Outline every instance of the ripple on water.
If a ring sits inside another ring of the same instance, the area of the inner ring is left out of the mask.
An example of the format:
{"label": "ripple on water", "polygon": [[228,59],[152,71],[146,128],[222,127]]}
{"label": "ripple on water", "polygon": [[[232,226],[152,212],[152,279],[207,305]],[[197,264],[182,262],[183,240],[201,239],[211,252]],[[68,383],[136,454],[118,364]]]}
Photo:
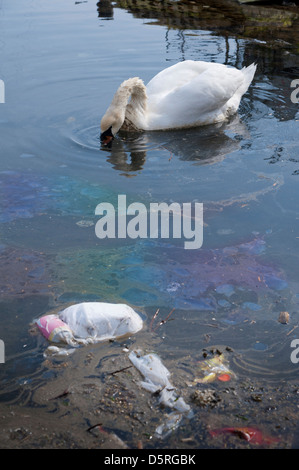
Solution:
{"label": "ripple on water", "polygon": [[71,132],[67,134],[67,137],[74,143],[80,147],[90,150],[95,151],[99,151],[101,146],[100,139],[100,131],[99,126],[93,126],[83,128],[75,129]]}

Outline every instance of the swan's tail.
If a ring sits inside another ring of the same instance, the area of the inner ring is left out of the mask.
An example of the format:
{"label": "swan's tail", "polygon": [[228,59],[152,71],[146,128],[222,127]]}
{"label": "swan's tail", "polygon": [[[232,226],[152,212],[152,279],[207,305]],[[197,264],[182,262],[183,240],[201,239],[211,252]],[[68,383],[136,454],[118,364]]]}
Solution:
{"label": "swan's tail", "polygon": [[227,103],[227,108],[229,116],[230,115],[234,113],[238,110],[242,96],[245,94],[249,87],[252,81],[256,71],[257,65],[254,63],[247,67],[243,67],[241,71],[243,75],[244,78],[242,83],[236,91],[235,93]]}
{"label": "swan's tail", "polygon": [[247,91],[254,77],[256,71],[257,65],[254,63],[253,63],[247,67],[243,67],[242,71],[244,76],[244,81],[240,88],[239,87],[238,94],[240,91],[240,98]]}

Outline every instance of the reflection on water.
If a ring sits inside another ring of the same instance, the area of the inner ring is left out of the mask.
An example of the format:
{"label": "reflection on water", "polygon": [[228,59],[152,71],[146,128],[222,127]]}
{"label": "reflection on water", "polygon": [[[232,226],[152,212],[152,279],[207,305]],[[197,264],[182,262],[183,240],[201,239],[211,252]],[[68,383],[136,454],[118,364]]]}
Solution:
{"label": "reflection on water", "polygon": [[298,52],[298,15],[295,3],[279,3],[253,5],[227,0],[212,0],[208,2],[202,1],[192,2],[174,1],[170,0],[162,2],[157,1],[151,2],[140,0],[135,1],[127,0],[118,0],[116,5],[129,10],[138,18],[153,18],[161,25],[166,25],[171,29],[175,29],[178,46],[182,55],[181,60],[187,58],[183,55],[194,51],[188,50],[187,35],[183,32],[189,29],[211,31],[220,33],[226,41],[217,41],[220,47],[226,47],[228,53],[229,36],[252,38],[265,41],[266,47],[279,48],[281,41],[288,42],[285,46]]}
{"label": "reflection on water", "polygon": [[[0,170],[1,292],[0,337],[6,343],[7,363],[1,366],[1,402],[32,404],[32,396],[41,384],[60,376],[59,367],[50,369],[43,361],[44,340],[30,331],[30,322],[37,316],[69,303],[92,300],[129,303],[147,315],[142,340],[150,348],[153,343],[158,353],[173,361],[174,371],[178,361],[189,376],[204,347],[226,345],[235,349],[230,364],[240,379],[258,380],[260,384],[295,379],[294,366],[290,361],[290,343],[298,333],[298,206],[297,202],[298,154],[298,104],[292,103],[290,83],[298,74],[298,57],[294,55],[294,44],[274,47],[254,40],[256,25],[271,7],[241,6],[227,2],[220,19],[219,1],[206,5],[184,2],[190,9],[178,2],[171,15],[161,15],[166,2],[79,2],[43,1],[29,5],[22,0],[15,2],[4,1],[1,6],[5,15],[0,17],[1,78],[6,83],[7,103],[0,106],[1,152]],[[226,63],[239,67],[258,61],[258,69],[254,82],[243,99],[238,114],[228,122],[196,129],[160,132],[120,133],[109,151],[100,148],[99,122],[121,80],[139,75],[146,83],[160,70],[180,60],[188,58]],[[111,202],[116,208],[118,194],[126,194],[128,202],[143,202],[147,208],[151,202],[202,202],[204,206],[204,242],[201,250],[186,251],[176,239],[100,240],[95,237],[95,207],[102,202]],[[295,38],[293,10],[285,7],[283,15],[290,21],[279,28],[276,39],[287,38],[291,29]],[[163,320],[174,309],[170,319],[159,326],[154,335],[148,330],[151,320],[158,309]],[[281,311],[289,311],[290,323],[284,326],[276,321]],[[246,12],[255,12],[250,26]],[[202,15],[192,16],[192,9],[201,11]],[[136,335],[129,344],[139,343]],[[265,37],[265,29],[255,37]],[[84,362],[84,354],[76,358]]]}
{"label": "reflection on water", "polygon": [[113,19],[113,6],[111,1],[109,0],[100,0],[97,4],[98,17],[100,18],[107,19]]}
{"label": "reflection on water", "polygon": [[[226,156],[240,148],[240,138],[245,138],[249,136],[249,132],[246,126],[237,115],[227,123],[216,124],[211,126],[205,126],[199,129],[190,129],[171,131],[157,131],[149,133],[143,132],[121,132],[114,141],[111,150],[103,149],[107,155],[107,160],[115,169],[124,172],[121,174],[139,171],[143,169],[145,165],[147,157],[147,153],[154,151],[164,150],[168,153],[170,161],[173,155],[181,160],[190,161],[197,165],[206,164],[213,164],[222,161]],[[69,137],[73,142],[80,146],[90,150],[100,150],[99,131],[98,126],[94,126],[84,129],[74,129]],[[237,140],[234,136],[238,136]]]}

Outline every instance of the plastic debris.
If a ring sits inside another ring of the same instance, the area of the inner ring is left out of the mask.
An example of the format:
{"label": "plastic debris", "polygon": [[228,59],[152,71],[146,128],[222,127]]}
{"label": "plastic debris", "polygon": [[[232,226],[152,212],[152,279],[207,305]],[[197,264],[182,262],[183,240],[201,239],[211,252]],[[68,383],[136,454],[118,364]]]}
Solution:
{"label": "plastic debris", "polygon": [[58,343],[63,342],[69,344],[73,344],[73,334],[71,330],[68,325],[64,322],[56,315],[52,314],[53,315],[46,315],[37,320],[36,319],[36,324],[39,329],[43,335],[47,340],[51,342]]}
{"label": "plastic debris", "polygon": [[254,444],[262,445],[263,444],[270,444],[280,441],[277,438],[269,436],[264,435],[261,430],[255,428],[247,427],[226,427],[222,428],[216,429],[210,431],[210,435],[213,437],[223,434],[227,433],[234,434],[243,439]]}
{"label": "plastic debris", "polygon": [[228,366],[228,362],[225,358],[223,354],[222,354],[215,357],[201,361],[199,361],[199,367],[200,377],[195,377],[194,383],[207,383],[212,382],[216,379],[223,382],[226,382],[236,377],[234,373],[230,370]]}
{"label": "plastic debris", "polygon": [[68,356],[74,353],[76,349],[77,348],[64,348],[56,346],[50,346],[45,350],[44,355],[44,357],[57,356]]}
{"label": "plastic debris", "polygon": [[143,322],[139,314],[134,311],[131,307],[125,304],[115,304],[96,302],[84,302],[67,308],[60,313],[60,317],[71,329],[75,337],[86,340],[89,342],[98,342],[113,339],[138,332],[143,326]]}
{"label": "plastic debris", "polygon": [[176,410],[168,414],[166,422],[160,425],[156,429],[156,435],[163,438],[170,432],[178,427],[183,416],[190,417],[192,414],[190,406],[186,404],[183,398],[178,396],[173,386],[170,382],[169,378],[171,374],[161,361],[159,357],[155,354],[148,354],[142,356],[140,351],[133,351],[129,354],[129,358],[133,364],[139,371],[141,373],[145,380],[140,382],[141,386],[152,393],[159,394],[159,403]]}
{"label": "plastic debris", "polygon": [[150,354],[142,356],[139,351],[133,351],[129,354],[129,358],[133,364],[140,372],[146,380],[141,382],[142,387],[155,394],[160,389],[160,403],[162,403],[166,406],[177,409],[178,411],[185,412],[190,410],[190,406],[185,403],[183,399],[178,397],[172,384],[170,383],[169,378],[171,374],[161,361],[159,357],[155,354]]}
{"label": "plastic debris", "polygon": [[[123,304],[115,304],[96,302],[84,302],[69,307],[56,314],[44,316],[34,321],[41,332],[50,342],[59,343],[63,343],[73,347],[77,347],[81,345],[99,342],[117,338],[138,332],[143,326],[143,322],[140,316],[130,306]],[[60,352],[52,346],[48,353],[53,354]],[[61,355],[68,352],[65,350],[60,350]]]}

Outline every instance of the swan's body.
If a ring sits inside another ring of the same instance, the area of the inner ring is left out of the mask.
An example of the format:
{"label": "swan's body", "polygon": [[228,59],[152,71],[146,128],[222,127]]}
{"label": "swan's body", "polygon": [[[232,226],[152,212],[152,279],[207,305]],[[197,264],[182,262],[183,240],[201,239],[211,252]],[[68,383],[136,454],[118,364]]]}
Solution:
{"label": "swan's body", "polygon": [[145,86],[142,80],[137,77],[131,78],[123,82],[115,94],[112,102],[101,121],[101,139],[104,143],[111,140],[120,129],[129,130],[159,130],[187,128],[219,122],[226,119],[237,111],[242,97],[247,90],[254,76],[256,68],[255,63],[240,70],[220,64],[188,60],[176,64],[161,71]]}

